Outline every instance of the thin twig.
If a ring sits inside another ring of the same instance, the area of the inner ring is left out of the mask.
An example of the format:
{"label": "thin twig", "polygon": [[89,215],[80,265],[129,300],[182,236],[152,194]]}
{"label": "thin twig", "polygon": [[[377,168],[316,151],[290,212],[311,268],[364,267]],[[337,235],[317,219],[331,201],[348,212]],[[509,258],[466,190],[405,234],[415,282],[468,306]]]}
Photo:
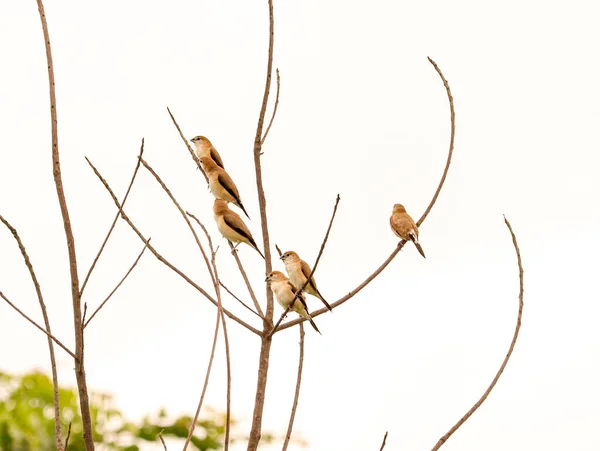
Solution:
{"label": "thin twig", "polygon": [[277,67],[276,71],[277,85],[276,97],[273,111],[272,116],[265,132],[263,136],[261,142],[261,146],[265,141],[273,123],[277,110],[279,102],[280,88],[280,79],[279,70]]}
{"label": "thin twig", "polygon": [[[148,248],[158,260],[177,274],[198,291],[214,305],[218,306],[218,302],[201,287],[197,284],[189,277],[166,259],[154,248],[152,244],[148,244]],[[90,160],[86,158],[86,160],[94,172],[110,195],[118,209],[120,206],[119,202],[110,186]],[[227,316],[256,334],[261,335],[260,331],[248,324],[226,309],[222,309]],[[121,210],[121,217],[127,222],[130,227],[138,236],[142,242],[146,243],[148,241],[127,215],[124,210]]]}
{"label": "thin twig", "polygon": [[112,233],[115,227],[117,222],[120,215],[120,211],[124,206],[128,198],[130,192],[132,188],[138,172],[140,165],[140,160],[143,154],[144,150],[144,138],[142,138],[140,150],[137,163],[128,187],[121,203],[121,209],[118,210],[109,229],[105,238],[101,246],[88,271],[80,290],[80,296],[82,296],[85,288],[91,275]]}
{"label": "thin twig", "polygon": [[68,427],[67,435],[66,436],[64,449],[67,450],[70,437],[71,431],[72,423],[70,420]]}
{"label": "thin twig", "polygon": [[[444,184],[448,173],[454,148],[455,124],[454,104],[449,85],[438,66],[430,59],[429,59],[432,64],[440,76],[445,86],[450,108],[451,116],[450,114],[451,127],[450,142],[446,165],[435,193],[431,201],[423,214],[416,224],[421,225],[427,217],[435,203]],[[379,275],[389,264],[396,256],[404,246],[406,242],[402,239],[386,260],[370,275],[360,284],[346,295],[330,305],[334,308],[344,303],[353,297]],[[304,321],[301,317],[290,321],[278,327],[278,331],[286,329]],[[313,318],[327,312],[327,308],[322,308],[311,313]]]}
{"label": "thin twig", "polygon": [[[295,297],[290,304],[290,308],[297,298],[302,302],[300,296],[302,292],[310,281],[311,281],[317,266],[319,262],[323,252],[326,244],[328,240],[331,229],[337,211],[338,205],[340,201],[340,197],[338,193],[335,203],[332,215],[324,238],[322,243],[316,260],[309,275],[302,286],[296,292]],[[273,328],[271,332],[271,335],[278,331],[278,327],[282,320],[289,310],[289,307],[280,318],[277,323]],[[305,318],[300,318],[300,322],[305,321]],[[277,249],[280,254],[281,252],[278,247]]]}
{"label": "thin twig", "polygon": [[145,160],[141,159],[143,165],[155,178],[169,197],[179,211],[187,225],[193,235],[197,245],[199,248],[206,264],[214,286],[216,279],[214,274],[209,263],[209,261],[205,251],[197,235],[195,230],[189,220],[185,212],[169,189],[159,176],[153,169]]}
{"label": "thin twig", "polygon": [[189,144],[189,143],[182,132],[178,124],[170,110],[167,106],[167,110],[179,134],[186,146],[198,168],[204,177],[208,185],[208,178],[201,165],[199,160],[197,156]]}
{"label": "thin twig", "polygon": [[159,438],[162,444],[165,451],[168,451],[166,444],[162,436],[162,430],[158,435]]}
{"label": "thin twig", "polygon": [[243,278],[247,288],[250,296],[260,317],[263,318],[265,317],[257,298],[252,287],[246,272],[242,264],[237,251],[229,240],[228,243],[232,252],[231,252],[238,266],[240,272]]}
{"label": "thin twig", "polygon": [[[59,147],[57,117],[57,105],[52,54],[47,21],[42,0],[36,0],[42,27],[46,52],[49,87],[51,122],[52,148],[53,175],[65,232],[68,253],[72,295],[75,341],[75,374],[78,387],[80,408],[82,419],[84,440],[86,451],[94,451],[94,446],[87,383],[85,378],[83,326],[81,320],[81,308],[78,271],[74,238],[72,229],[62,181],[59,153]],[[62,447],[60,437],[57,433],[57,446]]]}
{"label": "thin twig", "polygon": [[[132,265],[124,276],[106,298],[93,313],[87,321],[84,321],[84,330],[94,317],[104,306],[107,302],[118,289],[127,278],[136,266],[144,253],[148,246],[149,238],[148,240]],[[85,311],[84,313],[84,319],[85,317]]]}
{"label": "thin twig", "polygon": [[517,341],[521,325],[523,306],[524,282],[524,275],[519,247],[517,243],[517,239],[509,222],[505,216],[504,221],[510,233],[517,258],[519,278],[519,296],[518,311],[516,324],[514,334],[507,353],[498,371],[489,386],[479,400],[475,404],[444,436],[440,438],[436,445],[431,450],[436,451],[448,440],[450,436],[464,424],[469,418],[483,403],[487,398],[497,383],[505,368],[512,354]]}
{"label": "thin twig", "polygon": [[0,291],[0,296],[16,311],[33,325],[45,334],[55,342],[59,346],[72,357],[75,359],[76,355],[64,345],[53,335],[39,325],[22,311],[4,295],[2,291]]}
{"label": "thin twig", "polygon": [[264,319],[265,318],[261,317],[259,313],[258,313],[245,303],[237,296],[225,285],[220,281],[219,280],[219,284],[235,299],[247,309],[257,316],[262,319]]}
{"label": "thin twig", "polygon": [[[21,252],[22,256],[30,274],[38,299],[42,313],[46,331],[51,335],[51,327],[40,285],[27,252],[16,229],[0,214],[0,221],[9,229],[16,241]],[[58,450],[62,449],[62,434],[60,420],[60,406],[58,378],[56,366],[56,362],[52,338],[48,335],[48,342],[51,365],[52,378],[53,384],[53,396],[55,423],[55,431]]]}
{"label": "thin twig", "polygon": [[300,349],[299,354],[299,361],[298,368],[297,379],[294,398],[287,431],[284,442],[283,446],[282,451],[286,451],[292,434],[293,426],[294,421],[299,398],[299,395],[302,377],[304,354],[304,332],[303,323],[300,323],[299,329],[300,333],[300,340],[299,345]]}
{"label": "thin twig", "polygon": [[82,318],[82,322],[84,325],[84,329],[86,324],[87,309],[88,307],[87,302],[84,302],[84,305]]}
{"label": "thin twig", "polygon": [[380,449],[380,451],[383,451],[385,447],[388,434],[388,433],[386,430]]}

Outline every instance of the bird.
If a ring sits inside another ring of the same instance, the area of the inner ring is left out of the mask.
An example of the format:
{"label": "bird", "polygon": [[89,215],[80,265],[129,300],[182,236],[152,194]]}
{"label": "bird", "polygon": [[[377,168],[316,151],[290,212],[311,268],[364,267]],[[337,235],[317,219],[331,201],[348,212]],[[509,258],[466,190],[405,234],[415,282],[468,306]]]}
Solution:
{"label": "bird", "polygon": [[209,180],[209,186],[210,190],[216,198],[232,203],[240,208],[249,219],[251,219],[241,201],[238,189],[233,181],[227,172],[216,164],[210,157],[201,157],[199,160]]}
{"label": "bird", "polygon": [[419,233],[417,225],[412,218],[406,211],[405,207],[400,204],[395,204],[390,219],[390,225],[394,233],[400,238],[407,241],[412,241],[415,245],[419,253],[425,258],[425,254],[419,242],[418,237]]}
{"label": "bird", "polygon": [[196,155],[199,159],[203,157],[210,157],[220,168],[224,169],[224,164],[219,154],[209,139],[203,136],[194,136],[190,141],[194,143],[196,150]]}
{"label": "bird", "polygon": [[286,311],[292,302],[293,302],[291,310],[297,313],[302,317],[309,321],[313,328],[320,334],[321,333],[314,322],[311,316],[309,315],[303,293],[298,294],[298,299],[295,299],[297,289],[283,273],[279,271],[273,271],[268,274],[264,282],[270,282],[270,287],[280,305],[281,305]]}
{"label": "bird", "polygon": [[221,199],[215,199],[213,207],[214,218],[217,224],[217,227],[222,236],[231,242],[239,243],[243,242],[253,247],[263,258],[265,258],[263,254],[259,249],[248,228],[238,214],[229,209],[227,202]]}
{"label": "bird", "polygon": [[[293,251],[287,251],[279,258],[284,262],[286,270],[292,284],[298,289],[303,287],[307,279],[311,274],[311,269],[307,263],[299,257],[297,253]],[[304,287],[304,291],[321,300],[330,311],[332,311],[332,307],[330,305],[323,297],[318,290],[314,277],[311,276],[310,282]]]}

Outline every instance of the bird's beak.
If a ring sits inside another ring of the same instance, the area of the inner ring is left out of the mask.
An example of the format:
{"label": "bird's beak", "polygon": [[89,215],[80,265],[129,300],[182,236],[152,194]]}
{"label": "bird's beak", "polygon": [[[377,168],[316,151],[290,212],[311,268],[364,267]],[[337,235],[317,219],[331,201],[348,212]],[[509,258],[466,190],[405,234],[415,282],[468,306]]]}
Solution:
{"label": "bird's beak", "polygon": [[284,259],[283,255],[278,259],[283,260]]}
{"label": "bird's beak", "polygon": [[271,279],[267,276],[265,279],[265,282],[269,282],[270,280]]}

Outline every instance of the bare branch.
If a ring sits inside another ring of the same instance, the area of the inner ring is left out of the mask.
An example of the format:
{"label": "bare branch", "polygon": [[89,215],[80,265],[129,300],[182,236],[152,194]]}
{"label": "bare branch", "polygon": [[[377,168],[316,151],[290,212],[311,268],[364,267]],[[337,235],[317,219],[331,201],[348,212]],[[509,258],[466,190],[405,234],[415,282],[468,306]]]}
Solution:
{"label": "bare branch", "polygon": [[142,159],[142,163],[147,170],[153,175],[179,211],[194,237],[195,241],[201,252],[210,275],[214,286],[216,279],[214,274],[209,263],[208,258],[200,241],[197,235],[195,230],[189,220],[185,212],[173,195],[166,185],[159,176],[146,161]]}
{"label": "bare branch", "polygon": [[219,284],[235,299],[247,309],[257,316],[262,319],[264,319],[264,318],[260,316],[260,314],[255,311],[249,306],[245,303],[237,296],[226,286],[221,282],[223,281],[219,281]]}
{"label": "bare branch", "polygon": [[296,386],[294,398],[290,418],[286,435],[282,450],[282,451],[286,451],[292,434],[293,426],[294,421],[299,398],[299,395],[302,377],[304,354],[304,335],[305,335],[302,322],[300,323],[299,330],[300,334],[300,338],[299,347],[300,345],[298,370]]}
{"label": "bare branch", "polygon": [[383,439],[380,449],[380,451],[383,451],[385,447],[388,434],[387,430],[386,432]]}
{"label": "bare branch", "polygon": [[208,178],[203,169],[201,165],[197,156],[189,144],[189,143],[182,132],[178,124],[170,110],[168,106],[167,108],[168,112],[179,134],[186,146],[198,168],[204,177],[208,185]]}
{"label": "bare branch", "polygon": [[[0,221],[9,229],[16,241],[20,250],[31,277],[38,299],[42,313],[47,334],[51,334],[51,327],[46,307],[38,280],[27,252],[16,229],[0,214]],[[58,391],[58,379],[54,349],[52,338],[48,335],[48,342],[52,373],[53,387],[55,426],[55,431],[58,451],[62,449],[62,434],[60,422],[60,403]]]}
{"label": "bare branch", "polygon": [[[425,211],[417,223],[417,225],[421,225],[427,217],[438,197],[444,184],[449,169],[454,148],[455,124],[454,105],[452,96],[449,85],[438,66],[430,59],[429,59],[432,64],[442,79],[445,87],[450,107],[451,115],[451,132],[449,150],[446,165],[436,191],[433,197]],[[346,295],[342,297],[337,301],[331,304],[333,309],[351,299],[381,273],[397,255],[404,246],[406,242],[402,239],[386,260],[370,275],[360,284]],[[278,331],[286,329],[304,321],[301,317],[280,325]],[[328,311],[325,307],[310,313],[313,318],[322,314]]]}
{"label": "bare branch", "polygon": [[[300,295],[307,285],[312,279],[314,273],[319,262],[323,252],[326,244],[328,240],[331,229],[337,210],[340,199],[340,197],[338,193],[335,203],[332,215],[324,238],[322,243],[316,260],[309,275],[303,285],[296,292],[295,298],[290,304],[290,308],[297,298],[302,302]],[[280,318],[277,323],[272,330],[271,335],[276,332],[279,325],[289,310],[289,307]],[[306,319],[300,318],[299,324]],[[278,251],[281,255],[281,252],[277,246]]]}
{"label": "bare branch", "polygon": [[497,383],[505,368],[512,354],[517,341],[521,325],[523,306],[524,282],[524,275],[519,247],[518,246],[516,237],[508,220],[504,218],[507,227],[510,233],[517,258],[519,277],[519,299],[517,319],[514,334],[507,353],[499,369],[491,383],[479,400],[473,406],[437,443],[431,450],[436,451],[449,439],[452,434],[457,431],[483,403],[487,398]]}
{"label": "bare branch", "polygon": [[168,451],[166,444],[162,436],[162,430],[158,435],[159,438],[163,446],[164,450],[164,451]]}
{"label": "bare branch", "polygon": [[37,328],[44,333],[66,352],[70,355],[75,359],[77,356],[64,345],[53,335],[39,325],[22,311],[13,303],[0,291],[0,296],[15,310],[22,316]]}
{"label": "bare branch", "polygon": [[[148,248],[158,260],[177,274],[197,290],[212,303],[216,306],[218,306],[217,301],[211,296],[207,292],[184,273],[163,257],[153,246],[154,245],[148,243]],[[117,208],[120,208],[120,204],[111,187],[87,157],[86,160],[93,170],[95,174],[102,183],[112,198]],[[261,332],[245,322],[224,308],[223,311],[227,316],[256,334],[261,336]],[[142,242],[146,243],[148,241],[126,214],[124,210],[121,210],[121,217],[127,222],[130,227],[138,236]]]}
{"label": "bare branch", "polygon": [[87,304],[85,304],[84,311],[84,329],[94,317],[104,306],[107,302],[118,289],[126,279],[136,266],[144,253],[148,246],[149,238],[148,240],[132,265],[124,276],[106,298],[93,313],[87,321],[85,321],[85,312],[87,309]]}
{"label": "bare branch", "polygon": [[277,110],[279,102],[280,88],[280,80],[279,69],[276,69],[277,85],[276,97],[272,116],[265,132],[263,136],[261,141],[261,145],[264,144],[273,123]]}
{"label": "bare branch", "polygon": [[67,450],[70,437],[71,432],[72,422],[69,422],[67,434],[65,441],[64,449]]}
{"label": "bare branch", "polygon": [[263,318],[265,317],[250,282],[248,277],[242,264],[238,254],[232,243],[228,241],[232,254],[237,263],[238,267],[246,285],[251,298],[260,317]]}
{"label": "bare branch", "polygon": [[118,210],[113,221],[101,246],[88,271],[80,290],[80,296],[82,296],[85,288],[94,269],[110,237],[115,227],[121,212],[120,210],[124,207],[137,175],[140,165],[140,160],[143,154],[144,150],[144,137],[142,139],[140,150],[137,163],[128,187],[121,203],[121,209]]}
{"label": "bare branch", "polygon": [[[66,237],[70,269],[75,341],[75,372],[78,388],[80,408],[82,418],[84,442],[87,451],[93,451],[94,447],[87,384],[85,377],[84,360],[84,349],[83,326],[82,321],[78,271],[74,238],[63,186],[60,163],[58,142],[57,107],[52,53],[47,22],[42,0],[36,0],[42,27],[46,51],[49,87],[51,122],[53,174],[56,189]],[[62,448],[61,435],[56,434],[57,447]]]}

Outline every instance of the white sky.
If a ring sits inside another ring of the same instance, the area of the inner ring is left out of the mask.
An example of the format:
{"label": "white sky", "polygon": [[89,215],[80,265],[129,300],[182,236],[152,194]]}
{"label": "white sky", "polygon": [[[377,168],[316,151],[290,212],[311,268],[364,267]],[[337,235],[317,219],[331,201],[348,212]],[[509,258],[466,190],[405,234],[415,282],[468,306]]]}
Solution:
{"label": "white sky", "polygon": [[[457,114],[456,156],[442,195],[420,232],[426,261],[409,245],[373,284],[339,309],[315,319],[324,336],[307,328],[305,370],[295,430],[316,451],[378,449],[384,432],[389,431],[387,450],[428,449],[470,408],[490,382],[508,348],[516,319],[518,286],[516,259],[502,216],[506,213],[518,236],[525,269],[525,305],[522,333],[511,362],[486,404],[444,445],[444,450],[599,450],[600,355],[598,270],[600,111],[598,2],[589,1],[424,2],[275,1],[276,32],[275,63],[283,76],[279,110],[262,157],[272,242],[296,251],[312,265],[324,234],[337,192],[342,198],[334,228],[317,273],[321,291],[331,303],[355,287],[382,262],[398,242],[387,224],[393,203],[402,202],[417,219],[434,193],[445,161],[449,134],[448,104],[442,84],[425,57],[436,59],[452,86]],[[88,155],[122,197],[143,136],[146,140],[146,157],[186,208],[198,214],[218,238],[211,211],[212,200],[167,114],[169,105],[187,136],[207,135],[219,149],[252,217],[249,227],[261,243],[252,154],[253,139],[264,85],[268,33],[266,1],[105,1],[98,5],[71,0],[45,2],[55,61],[62,168],[82,273],[86,271],[115,213],[114,205],[83,159]],[[166,406],[172,414],[193,412],[201,390],[217,310],[148,253],[121,289],[86,331],[86,366],[90,388],[115,394],[117,405],[132,419]],[[0,2],[0,211],[20,232],[36,268],[49,309],[54,333],[74,348],[67,258],[63,228],[52,178],[46,63],[37,9],[34,1]],[[154,179],[143,168],[125,209],[160,252],[208,288],[207,274],[189,231]],[[288,420],[297,369],[298,335],[295,327],[275,336],[264,420],[265,430],[283,434]],[[45,337],[0,302],[0,369],[14,373],[49,367]],[[233,361],[233,415],[250,430],[259,339],[229,321]],[[130,265],[143,245],[121,221],[83,297],[94,309]],[[0,290],[41,322],[36,296],[11,234],[0,230]],[[206,404],[224,410],[225,368],[221,341]],[[221,278],[238,294],[248,297],[224,241],[219,238]],[[243,245],[240,252],[258,292],[264,294],[264,269],[256,253]],[[57,349],[61,383],[74,384],[71,358]],[[226,306],[259,327],[254,318],[227,296]]]}

